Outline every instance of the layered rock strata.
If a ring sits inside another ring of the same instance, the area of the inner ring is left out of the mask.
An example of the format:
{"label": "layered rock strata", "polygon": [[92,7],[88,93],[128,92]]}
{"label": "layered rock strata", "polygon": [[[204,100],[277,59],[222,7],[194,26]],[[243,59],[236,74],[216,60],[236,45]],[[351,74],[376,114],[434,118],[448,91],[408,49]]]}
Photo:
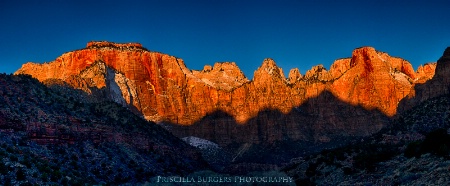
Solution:
{"label": "layered rock strata", "polygon": [[[30,63],[24,64],[17,74],[29,74],[41,81],[52,79],[59,79],[88,92],[103,90],[112,100],[140,111],[147,120],[186,126],[201,123],[202,129],[192,129],[186,128],[173,132],[183,136],[196,136],[211,140],[213,134],[221,134],[222,144],[229,144],[239,137],[233,137],[241,134],[238,129],[248,126],[247,133],[254,133],[253,137],[242,137],[241,142],[252,138],[254,142],[281,140],[285,138],[299,140],[329,141],[330,137],[339,132],[344,135],[365,135],[375,132],[388,122],[385,116],[391,117],[396,114],[399,101],[409,94],[416,83],[423,83],[434,76],[434,64],[427,64],[415,72],[409,62],[400,58],[392,57],[371,47],[363,47],[354,50],[350,58],[336,60],[328,71],[321,65],[314,67],[303,75],[296,69],[291,70],[287,79],[282,69],[270,58],[264,60],[262,65],[254,72],[253,80],[248,80],[234,62],[217,63],[213,66],[207,66],[201,71],[189,70],[181,59],[168,55],[147,50],[137,43],[119,44],[108,42],[90,42],[85,49],[65,53],[52,62],[43,64]],[[217,119],[230,123],[224,126],[232,127],[227,129],[212,127],[215,123],[221,123]],[[308,130],[317,131],[311,136],[306,135]],[[279,113],[279,117],[267,113]],[[211,114],[220,118],[211,119]],[[198,131],[204,131],[201,135]]]}

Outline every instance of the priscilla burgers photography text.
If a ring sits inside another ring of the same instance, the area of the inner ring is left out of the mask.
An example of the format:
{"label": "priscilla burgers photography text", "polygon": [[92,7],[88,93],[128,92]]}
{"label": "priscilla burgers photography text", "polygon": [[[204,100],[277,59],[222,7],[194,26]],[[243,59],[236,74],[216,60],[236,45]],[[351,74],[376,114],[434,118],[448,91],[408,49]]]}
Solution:
{"label": "priscilla burgers photography text", "polygon": [[293,182],[293,178],[289,177],[247,177],[243,176],[223,177],[204,177],[200,176],[196,177],[180,177],[176,176],[166,177],[158,176],[156,181],[159,183],[289,183]]}

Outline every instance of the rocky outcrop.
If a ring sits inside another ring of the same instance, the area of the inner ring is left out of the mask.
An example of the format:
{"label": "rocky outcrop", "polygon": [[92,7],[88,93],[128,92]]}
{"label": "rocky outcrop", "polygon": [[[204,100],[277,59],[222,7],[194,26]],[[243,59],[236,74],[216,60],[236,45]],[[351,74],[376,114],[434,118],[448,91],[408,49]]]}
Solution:
{"label": "rocky outcrop", "polygon": [[350,69],[350,66],[351,58],[342,58],[344,59],[339,59],[335,61],[334,62],[331,66],[330,70],[330,74],[333,79],[337,79],[339,78]]}
{"label": "rocky outcrop", "polygon": [[[145,118],[152,121],[185,125],[201,124],[204,129],[188,129],[178,133],[190,136],[195,136],[210,140],[213,134],[221,138],[220,144],[228,144],[237,139],[257,142],[281,140],[285,138],[300,140],[329,141],[336,132],[345,135],[366,135],[372,133],[388,123],[382,116],[392,116],[396,114],[398,102],[408,94],[415,83],[433,76],[432,66],[426,65],[416,74],[408,62],[400,58],[392,57],[371,47],[364,47],[354,50],[351,58],[337,59],[328,71],[321,65],[314,67],[302,76],[297,69],[291,70],[288,79],[272,59],[265,59],[260,67],[255,71],[253,80],[249,81],[234,63],[217,63],[213,66],[207,66],[201,71],[192,71],[186,68],[181,59],[161,53],[148,51],[138,44],[120,44],[105,42],[92,42],[84,49],[66,53],[51,63],[41,64],[27,63],[15,73],[20,74],[29,74],[41,81],[54,78],[63,80],[75,87],[88,91],[105,90],[112,100],[134,108],[142,113]],[[246,132],[254,137],[249,137],[235,129],[237,125],[249,126]],[[216,123],[226,123],[227,129],[214,127]],[[304,135],[306,130],[313,130],[313,137]],[[281,113],[280,117],[263,113]],[[285,132],[277,133],[281,127]],[[103,63],[105,67],[96,65]],[[297,130],[304,130],[301,134]]]}
{"label": "rocky outcrop", "polygon": [[[411,90],[406,98],[402,100],[399,105],[400,113],[406,111],[428,99],[440,96],[446,94],[450,93],[449,84],[450,86],[450,46],[444,52],[441,58],[435,63],[427,64],[418,68],[417,74],[428,74],[417,78],[417,84],[411,87]],[[435,72],[434,76],[430,76],[427,72],[433,71],[435,68]],[[425,80],[430,79],[427,81]]]}
{"label": "rocky outcrop", "polygon": [[125,49],[123,48],[130,49],[144,49],[141,43],[126,43],[122,44],[120,43],[116,43],[105,41],[91,41],[90,43],[89,41],[86,47],[87,48],[108,48]]}
{"label": "rocky outcrop", "polygon": [[416,72],[417,76],[416,74],[417,77],[415,81],[416,84],[420,83],[424,83],[430,79],[434,76],[434,74],[436,67],[436,63],[429,63],[419,66]]}
{"label": "rocky outcrop", "polygon": [[[440,83],[441,85],[446,86],[448,86],[444,88],[447,88],[450,83],[450,78],[448,75],[450,72],[450,47],[448,47],[444,52],[441,58],[437,61],[436,70],[435,76],[433,77],[432,82]],[[444,89],[442,93],[448,93],[448,90]]]}
{"label": "rocky outcrop", "polygon": [[302,79],[302,74],[301,76],[299,69],[297,68],[293,68],[295,69],[291,69],[288,76],[288,80],[289,84],[293,84],[300,80],[301,77]]}
{"label": "rocky outcrop", "polygon": [[202,71],[197,71],[193,70],[192,72],[194,76],[202,80],[206,84],[216,89],[230,91],[240,86],[245,83],[250,82],[243,73],[237,66],[234,62],[225,62],[223,63],[216,63],[213,68],[207,64]]}

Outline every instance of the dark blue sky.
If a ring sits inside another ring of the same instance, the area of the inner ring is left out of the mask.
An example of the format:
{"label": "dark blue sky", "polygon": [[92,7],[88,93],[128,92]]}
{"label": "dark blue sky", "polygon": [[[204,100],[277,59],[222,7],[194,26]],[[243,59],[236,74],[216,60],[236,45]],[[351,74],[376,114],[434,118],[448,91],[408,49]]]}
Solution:
{"label": "dark blue sky", "polygon": [[352,50],[362,46],[372,46],[393,56],[401,57],[411,62],[416,70],[419,64],[436,61],[442,54],[445,48],[450,45],[450,1],[441,0],[435,1],[398,1],[340,0],[298,1],[276,0],[269,1],[231,0],[196,0],[119,1],[109,0],[100,1],[60,0],[12,1],[0,0],[0,72],[13,73],[25,62],[47,62],[52,61],[63,53],[77,49],[84,48],[87,42],[93,40],[105,40],[117,42],[140,42],[149,50],[162,52],[182,58],[189,69],[201,69],[207,64],[211,65],[218,61],[235,61],[248,77],[252,79],[253,73],[261,64],[264,58],[272,57],[287,75],[290,68],[298,67],[302,74],[315,65],[322,64],[328,69],[335,59],[351,56]]}

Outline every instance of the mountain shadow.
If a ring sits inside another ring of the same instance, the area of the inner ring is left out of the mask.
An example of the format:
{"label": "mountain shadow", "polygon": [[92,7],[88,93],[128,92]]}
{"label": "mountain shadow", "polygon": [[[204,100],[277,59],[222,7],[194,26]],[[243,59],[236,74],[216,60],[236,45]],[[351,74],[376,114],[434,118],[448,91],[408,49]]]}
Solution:
{"label": "mountain shadow", "polygon": [[411,91],[409,95],[402,99],[398,106],[398,110],[397,115],[399,116],[406,111],[412,108],[429,99],[443,95],[450,94],[450,47],[447,47],[442,56],[437,62],[437,65],[435,70],[435,74],[432,79],[422,84],[418,84],[414,86],[413,91]]}
{"label": "mountain shadow", "polygon": [[448,147],[450,143],[450,94],[446,94],[426,100],[404,112],[396,118],[392,120],[392,124],[384,128],[378,132],[348,145],[338,148],[324,150],[319,153],[299,158],[280,169],[294,178],[297,185],[339,185],[343,183],[350,185],[355,185],[362,183],[373,185],[441,185],[449,180],[438,181],[434,178],[445,178],[449,176],[448,168],[450,164],[450,151]]}
{"label": "mountain shadow", "polygon": [[367,110],[360,106],[356,105],[351,105],[336,98],[331,92],[324,91],[316,97],[309,99],[303,104],[291,110],[289,113],[285,114],[277,110],[272,110],[268,109],[261,111],[254,117],[244,124],[240,124],[230,115],[225,112],[219,110],[204,117],[199,121],[189,126],[183,126],[165,123],[165,128],[172,132],[176,136],[181,137],[193,136],[209,140],[218,144],[229,152],[233,158],[232,163],[252,163],[280,165],[289,162],[292,158],[307,155],[321,150],[325,148],[334,148],[344,145],[353,140],[357,140],[363,137],[374,133],[390,123],[391,119],[377,109],[371,110]]}
{"label": "mountain shadow", "polygon": [[289,113],[284,114],[277,110],[268,109],[261,111],[254,117],[243,124],[239,124],[231,115],[219,110],[207,116],[190,126],[180,126],[167,124],[167,128],[174,134],[179,137],[194,136],[212,141],[234,154],[233,162],[246,162],[282,164],[297,156],[302,156],[328,148],[332,148],[344,145],[349,141],[369,136],[379,131],[384,127],[390,126],[393,119],[400,117],[404,112],[428,99],[449,93],[450,75],[450,47],[445,50],[444,55],[438,60],[434,78],[422,84],[417,84],[408,96],[402,99],[398,107],[397,115],[391,118],[376,109],[368,110],[358,105],[352,105],[340,100],[328,91],[321,92],[317,97],[310,98],[303,104],[293,108]]}

